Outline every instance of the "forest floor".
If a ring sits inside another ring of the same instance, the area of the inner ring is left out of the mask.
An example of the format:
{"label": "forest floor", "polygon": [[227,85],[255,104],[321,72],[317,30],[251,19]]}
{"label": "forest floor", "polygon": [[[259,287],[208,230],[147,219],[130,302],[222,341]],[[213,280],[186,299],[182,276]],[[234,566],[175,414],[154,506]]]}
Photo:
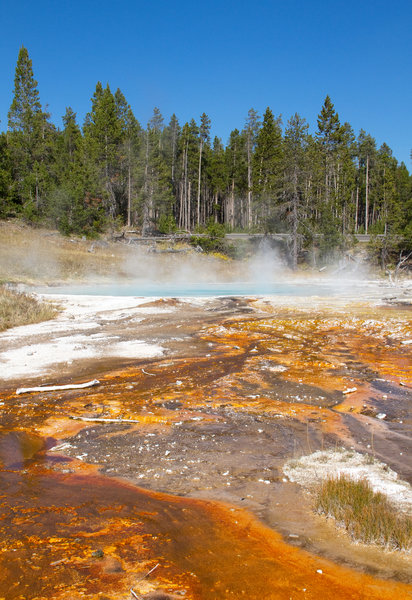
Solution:
{"label": "forest floor", "polygon": [[[397,473],[406,499],[401,508],[406,511],[411,498],[412,382],[411,357],[412,340],[410,288],[406,281],[399,289],[377,286],[332,297],[269,296],[265,297],[152,298],[84,296],[46,296],[59,303],[61,312],[55,320],[12,329],[0,334],[1,486],[2,494],[0,598],[84,598],[110,600],[128,599],[130,587],[141,597],[161,590],[170,597],[200,598],[412,598],[411,557],[408,553],[356,544],[330,521],[314,513],[304,480],[301,487],[284,467],[288,461],[306,459],[317,474],[315,451],[341,449],[368,456],[372,471],[379,461],[387,465],[374,480],[382,483],[391,471]],[[16,394],[16,388],[86,382],[98,378],[99,384],[92,388]],[[36,282],[50,281],[44,273]],[[399,488],[391,488],[399,500]],[[153,574],[143,577],[158,564]]]}

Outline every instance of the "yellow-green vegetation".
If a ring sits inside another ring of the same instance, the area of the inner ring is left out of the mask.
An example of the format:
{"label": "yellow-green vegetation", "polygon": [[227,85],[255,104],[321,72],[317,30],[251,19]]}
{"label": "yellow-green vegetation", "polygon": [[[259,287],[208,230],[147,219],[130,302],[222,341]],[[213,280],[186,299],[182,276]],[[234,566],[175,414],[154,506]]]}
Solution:
{"label": "yellow-green vegetation", "polygon": [[211,256],[217,259],[221,260],[226,261],[230,260],[230,257],[227,255],[220,252],[211,252]]}
{"label": "yellow-green vegetation", "polygon": [[339,478],[329,478],[320,485],[316,499],[316,510],[320,513],[336,519],[337,523],[345,528],[354,540],[366,543],[375,543],[390,549],[410,550],[412,546],[412,518],[398,511],[387,499],[383,494],[374,492],[368,482],[364,480],[356,481],[342,474]]}
{"label": "yellow-green vegetation", "polygon": [[3,286],[0,286],[0,331],[17,326],[40,322],[51,319],[57,314],[57,310],[55,306],[49,303],[39,301],[33,296],[23,293],[10,290]]}

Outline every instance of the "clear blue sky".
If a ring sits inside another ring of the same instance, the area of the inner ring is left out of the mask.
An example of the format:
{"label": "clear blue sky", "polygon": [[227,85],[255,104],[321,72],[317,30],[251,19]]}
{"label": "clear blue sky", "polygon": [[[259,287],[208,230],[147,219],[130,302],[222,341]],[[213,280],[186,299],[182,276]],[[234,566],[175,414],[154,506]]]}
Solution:
{"label": "clear blue sky", "polygon": [[66,107],[71,105],[82,125],[97,81],[108,82],[112,91],[121,88],[139,121],[145,126],[155,106],[159,107],[167,122],[174,111],[181,124],[206,112],[212,120],[212,133],[226,142],[232,128],[242,128],[249,108],[254,107],[261,115],[268,106],[285,121],[295,112],[306,118],[314,132],[317,117],[326,94],[330,95],[342,122],[349,121],[357,134],[361,127],[375,137],[379,145],[386,142],[411,171],[410,152],[412,145],[412,0],[321,1],[317,0],[228,0],[201,2],[184,0],[56,1],[0,0],[2,22],[0,44],[0,127],[6,130],[8,110],[12,99],[14,73],[19,47],[25,45],[29,52],[43,105],[48,104],[54,122],[59,126]]}

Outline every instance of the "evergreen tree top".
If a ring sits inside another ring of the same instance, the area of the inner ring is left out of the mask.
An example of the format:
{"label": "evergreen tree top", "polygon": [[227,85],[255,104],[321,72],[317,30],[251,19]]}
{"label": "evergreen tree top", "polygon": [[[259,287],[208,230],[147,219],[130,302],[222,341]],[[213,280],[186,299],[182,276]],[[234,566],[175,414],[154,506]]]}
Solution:
{"label": "evergreen tree top", "polygon": [[148,124],[148,128],[155,131],[160,132],[163,130],[164,126],[164,122],[163,117],[158,107],[154,107],[153,111],[153,115]]}
{"label": "evergreen tree top", "polygon": [[205,114],[207,113],[202,113],[201,117],[199,118],[201,119],[200,124],[199,130],[200,136],[201,138],[204,142],[209,140],[209,138],[211,122],[210,118]]}
{"label": "evergreen tree top", "polygon": [[77,125],[76,120],[76,114],[72,109],[70,106],[66,107],[66,111],[62,118],[63,122],[65,128],[72,124]]}
{"label": "evergreen tree top", "polygon": [[39,94],[37,87],[37,82],[34,78],[31,59],[29,57],[28,51],[23,45],[20,49],[16,66],[14,84],[14,93],[13,100],[8,115],[8,126],[11,131],[28,131],[33,125],[32,121],[35,116],[41,114],[42,111]]}
{"label": "evergreen tree top", "polygon": [[317,139],[324,145],[327,147],[331,147],[340,141],[342,132],[338,114],[335,110],[334,106],[328,94],[327,95],[317,120],[318,130],[316,134]]}

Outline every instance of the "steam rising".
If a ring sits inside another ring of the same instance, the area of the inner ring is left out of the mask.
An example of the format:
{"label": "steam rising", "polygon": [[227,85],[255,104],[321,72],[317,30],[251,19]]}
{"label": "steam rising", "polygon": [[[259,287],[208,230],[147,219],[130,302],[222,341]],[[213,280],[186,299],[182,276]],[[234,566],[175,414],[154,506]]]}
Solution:
{"label": "steam rising", "polygon": [[[358,260],[343,259],[324,270],[300,270],[295,274],[288,266],[285,252],[271,244],[269,240],[264,240],[254,249],[249,246],[247,258],[233,260],[197,252],[187,248],[175,249],[67,239],[55,234],[27,229],[12,230],[11,226],[0,228],[0,247],[2,258],[0,266],[0,278],[7,281],[21,281],[52,286],[92,286],[95,294],[102,285],[102,293],[116,295],[129,286],[131,295],[148,295],[147,290],[152,291],[152,295],[185,295],[184,290],[195,296],[198,288],[203,295],[223,294],[236,294],[261,295],[281,293],[286,294],[288,290],[279,292],[279,286],[292,286],[291,295],[305,295],[305,289],[297,290],[298,286],[306,287],[308,295],[327,295],[339,293],[356,293],[355,288],[364,283],[370,278],[367,266]],[[313,286],[319,287],[317,292]]]}

